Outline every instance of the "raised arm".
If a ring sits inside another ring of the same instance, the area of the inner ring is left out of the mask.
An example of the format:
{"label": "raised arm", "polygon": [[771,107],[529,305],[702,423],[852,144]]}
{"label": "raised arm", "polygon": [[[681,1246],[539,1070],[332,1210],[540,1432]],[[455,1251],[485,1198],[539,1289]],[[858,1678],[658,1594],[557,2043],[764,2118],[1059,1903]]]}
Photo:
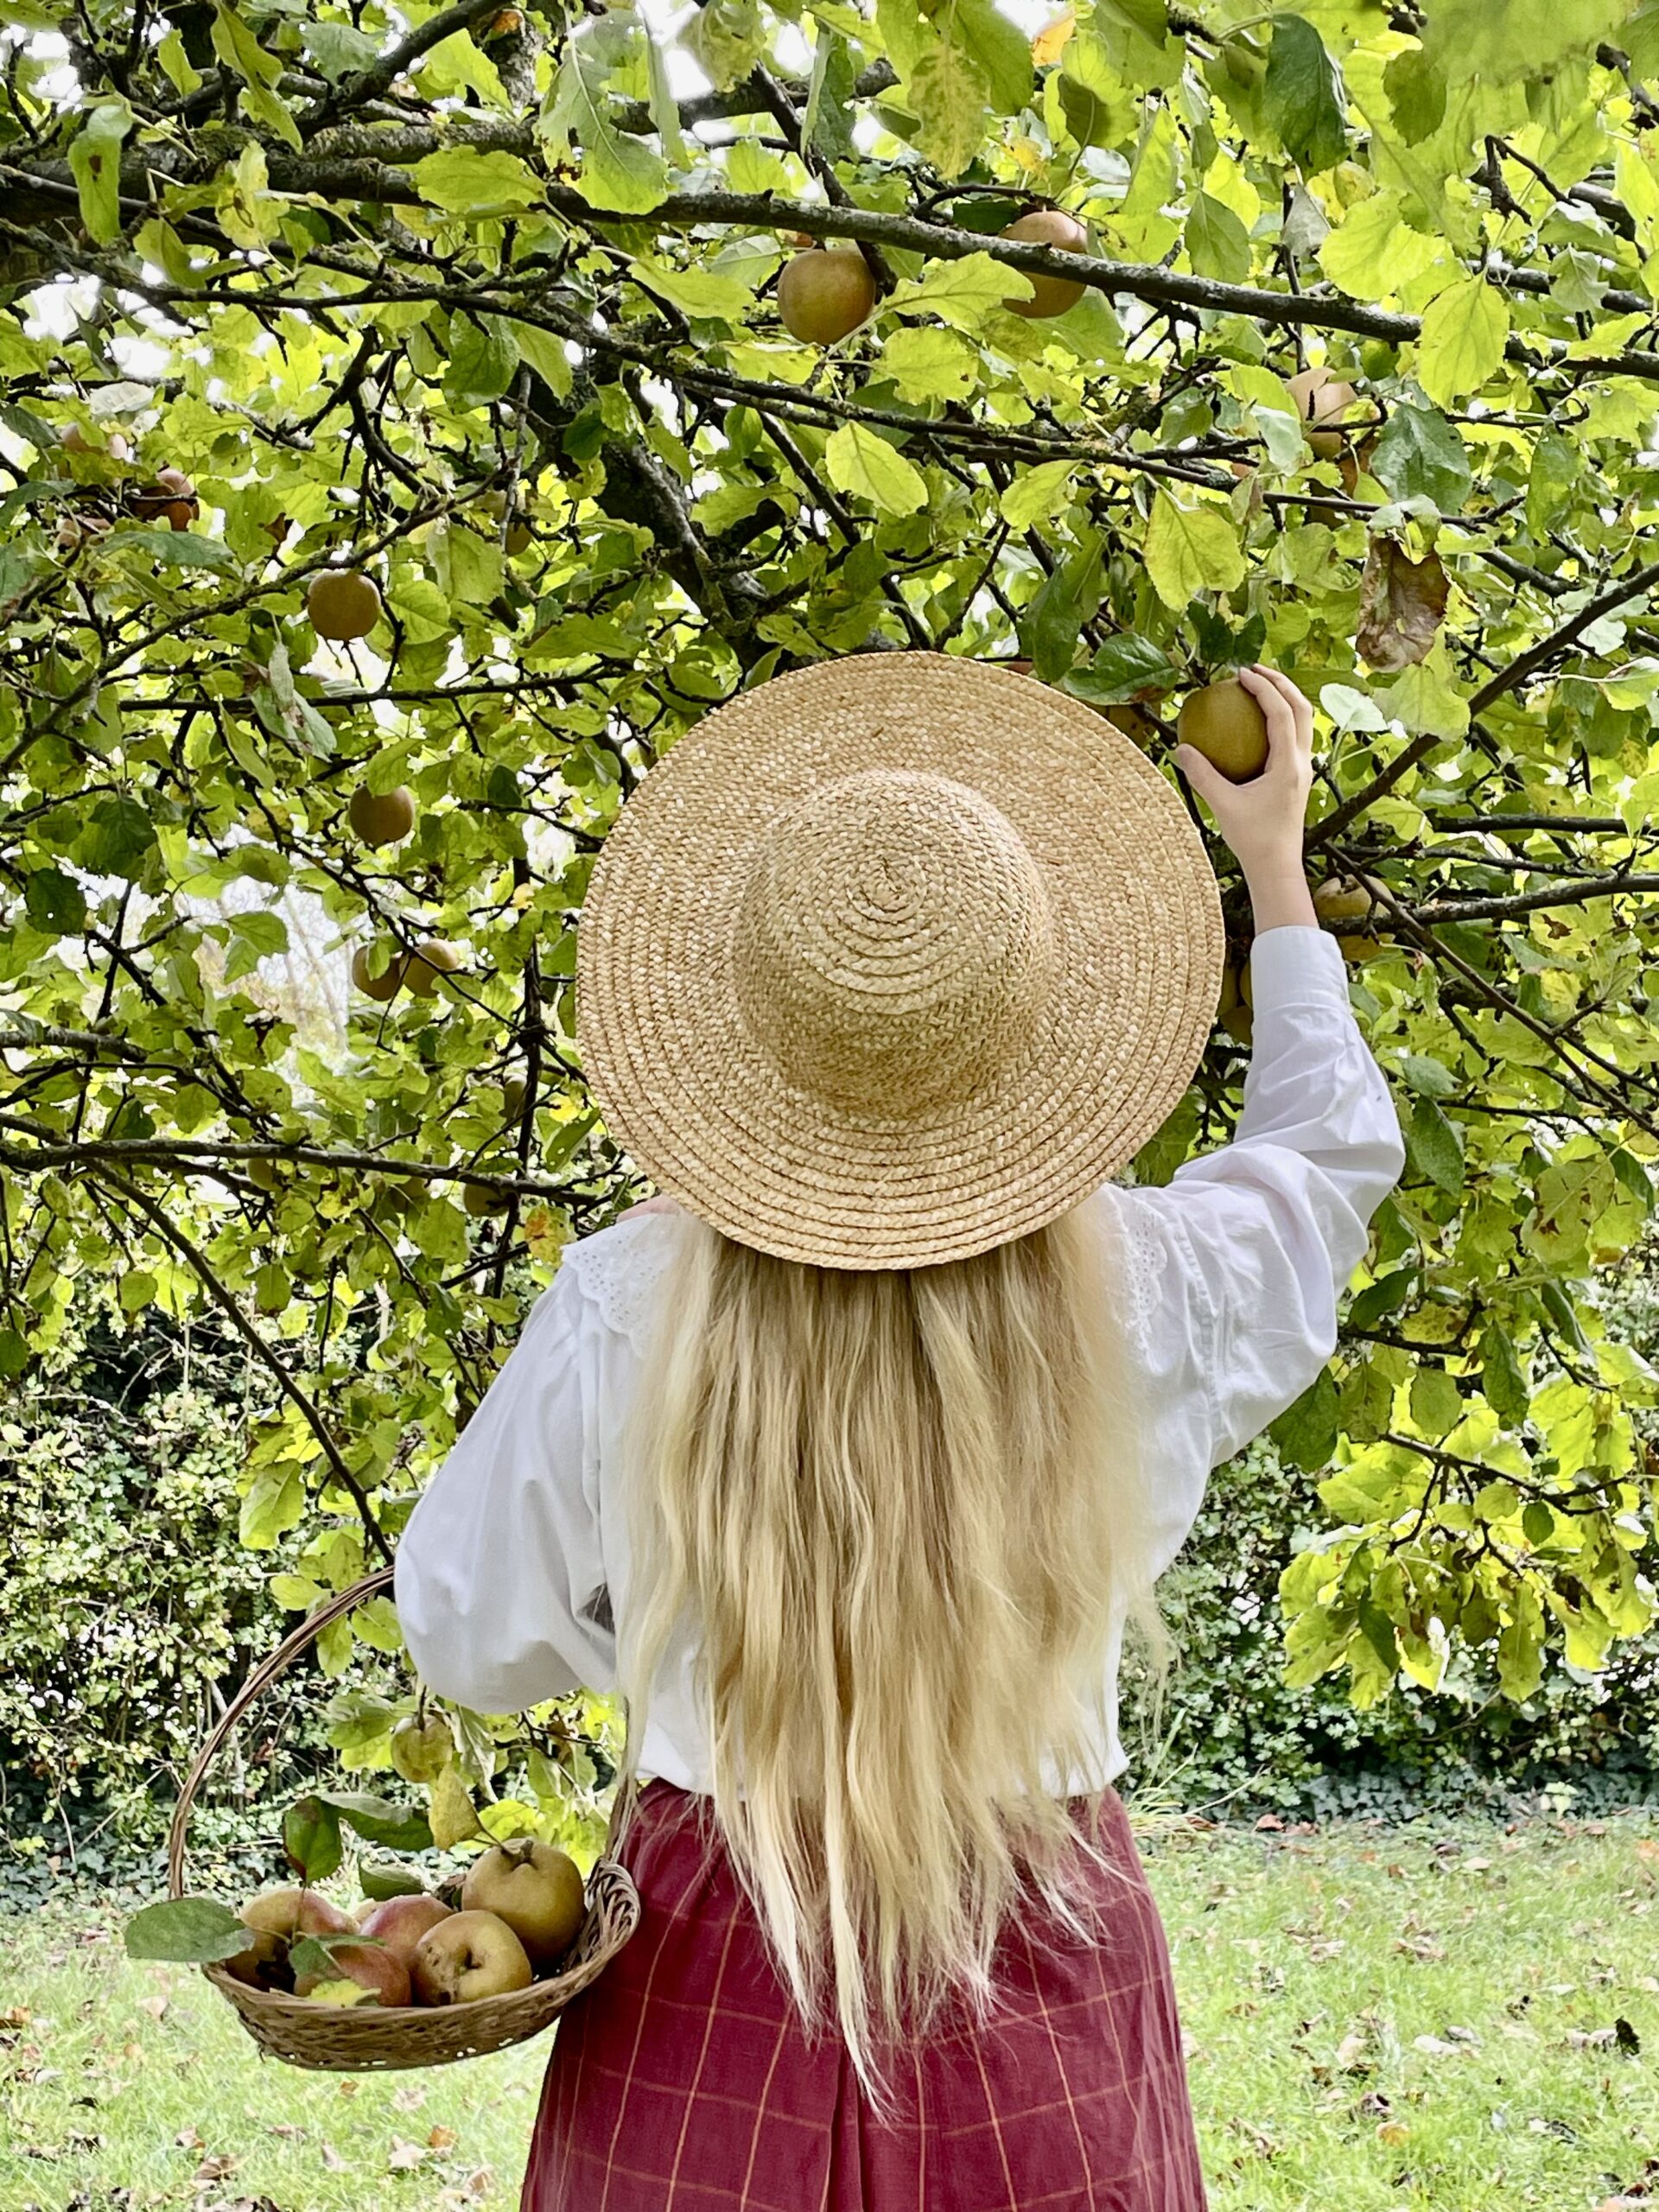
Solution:
{"label": "raised arm", "polygon": [[1186,747],[1175,755],[1211,807],[1246,871],[1257,926],[1250,957],[1254,1024],[1243,1108],[1232,1142],[1185,1163],[1165,1187],[1104,1189],[1097,1197],[1116,1227],[1154,1414],[1151,1463],[1159,1570],[1174,1555],[1201,1503],[1204,1476],[1262,1431],[1315,1380],[1336,1347],[1338,1303],[1367,1246],[1370,1218],[1403,1170],[1405,1150],[1389,1087],[1353,1017],[1340,948],[1318,925],[1302,868],[1302,828],[1311,775],[1312,710],[1289,681],[1270,671],[1247,671],[1243,680],[1262,703],[1269,730],[1270,761],[1259,778],[1235,786]]}

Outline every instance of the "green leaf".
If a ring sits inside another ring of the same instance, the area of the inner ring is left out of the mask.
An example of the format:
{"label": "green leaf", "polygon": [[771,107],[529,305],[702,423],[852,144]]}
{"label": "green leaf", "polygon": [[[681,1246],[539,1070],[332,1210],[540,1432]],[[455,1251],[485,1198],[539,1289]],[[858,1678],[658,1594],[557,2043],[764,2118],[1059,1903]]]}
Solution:
{"label": "green leaf", "polygon": [[46,935],[62,936],[81,931],[86,925],[87,911],[85,895],[79,883],[57,868],[45,868],[30,873],[24,880],[24,906],[31,925]]}
{"label": "green leaf", "polygon": [[1346,148],[1344,92],[1340,73],[1314,28],[1300,16],[1281,14],[1274,16],[1264,88],[1268,119],[1287,154],[1308,173],[1329,168],[1342,158]]}
{"label": "green leaf", "polygon": [[252,121],[285,141],[297,153],[302,143],[297,124],[276,90],[283,69],[280,59],[264,52],[252,31],[220,0],[216,0],[212,33],[213,47],[227,70],[245,82],[240,103]]}
{"label": "green leaf", "polygon": [[1488,1322],[1478,1342],[1483,1395],[1506,1427],[1518,1427],[1526,1418],[1529,1408],[1529,1393],[1513,1341],[1502,1325],[1495,1320]]}
{"label": "green leaf", "polygon": [[510,327],[493,315],[479,321],[460,314],[452,320],[449,361],[444,377],[444,394],[452,405],[463,409],[484,405],[503,396],[512,385],[518,363],[518,349]]}
{"label": "green leaf", "polygon": [[581,153],[574,182],[591,206],[630,213],[647,213],[666,195],[670,173],[662,157],[637,137],[620,130],[609,106],[608,92],[612,64],[621,58],[615,39],[616,26],[591,17],[572,35],[542,111],[540,130],[555,157]]}
{"label": "green leaf", "polygon": [[447,212],[466,215],[494,215],[526,211],[542,206],[545,195],[542,181],[523,159],[505,151],[484,151],[474,147],[456,146],[427,155],[408,171],[423,200]]}
{"label": "green leaf", "polygon": [[432,1831],[427,1815],[416,1806],[397,1804],[369,1794],[334,1791],[317,1792],[317,1802],[341,1817],[364,1840],[381,1848],[411,1853],[433,1848]]}
{"label": "green leaf", "polygon": [[1033,96],[1033,68],[1030,42],[1024,30],[990,0],[944,0],[930,17],[935,29],[967,51],[984,78],[989,105],[999,116],[1016,115]]}
{"label": "green leaf", "polygon": [[124,1939],[127,1955],[133,1960],[185,1964],[208,1964],[226,1961],[249,1947],[250,1935],[247,1926],[223,1904],[206,1897],[187,1896],[147,1906],[132,1916],[124,1924]]}
{"label": "green leaf", "polygon": [[512,323],[512,334],[520,359],[545,382],[556,398],[568,397],[573,387],[573,369],[565,351],[565,341],[555,334],[520,320]]}
{"label": "green leaf", "polygon": [[280,1535],[298,1524],[305,1512],[305,1489],[298,1471],[289,1466],[258,1469],[242,1503],[239,1519],[239,1541],[249,1549],[269,1549]]}
{"label": "green leaf", "polygon": [[302,1797],[286,1811],[283,1823],[283,1842],[286,1859],[306,1886],[315,1885],[339,1868],[343,1854],[339,1817],[335,1808],[315,1794]]}
{"label": "green leaf", "polygon": [[1443,1369],[1421,1366],[1413,1378],[1409,1395],[1410,1418],[1420,1433],[1436,1443],[1448,1434],[1464,1416],[1465,1406],[1454,1378]]}
{"label": "green leaf", "polygon": [[1197,194],[1185,227],[1185,240],[1189,260],[1197,274],[1229,283],[1242,283],[1248,279],[1252,266],[1249,238],[1237,214],[1206,193]]}
{"label": "green leaf", "polygon": [[365,1861],[359,1868],[359,1881],[364,1897],[375,1903],[403,1896],[426,1894],[426,1885],[417,1872],[390,1861]]}
{"label": "green leaf", "polygon": [[1080,146],[1113,149],[1133,134],[1137,111],[1135,99],[1110,63],[1106,48],[1086,26],[1080,26],[1067,43],[1058,82],[1058,96],[1067,130]]}
{"label": "green leaf", "polygon": [[1108,639],[1089,664],[1069,671],[1063,688],[1091,705],[1103,706],[1125,702],[1144,690],[1172,688],[1179,678],[1163,649],[1142,636],[1130,631]]}
{"label": "green leaf", "polygon": [[1455,1195],[1463,1189],[1464,1156],[1457,1129],[1431,1097],[1418,1096],[1404,1128],[1406,1148],[1412,1168],[1440,1188]]}
{"label": "green leaf", "polygon": [[79,134],[71,142],[67,160],[77,187],[81,219],[89,234],[98,245],[111,245],[120,234],[119,188],[121,146],[134,124],[134,115],[124,100],[106,101],[92,108]]}
{"label": "green leaf", "polygon": [[1000,495],[999,508],[1002,518],[1013,529],[1023,531],[1052,515],[1065,505],[1067,491],[1077,465],[1074,461],[1063,460],[1037,464],[1016,473]]}
{"label": "green leaf", "polygon": [[1045,681],[1054,682],[1069,670],[1075,655],[1083,622],[1090,618],[1099,602],[1103,543],[1093,537],[1088,544],[1069,556],[1046,577],[1023,616],[1020,627],[1021,643],[1032,661],[1034,675]]}
{"label": "green leaf", "polygon": [[86,827],[75,842],[74,857],[92,874],[118,875],[130,881],[137,879],[156,839],[156,823],[149,811],[135,798],[117,796],[99,802]]}
{"label": "green leaf", "polygon": [[1510,328],[1510,310],[1503,294],[1480,277],[1465,277],[1438,294],[1424,313],[1417,347],[1417,374],[1425,391],[1438,405],[1446,406],[1479,390],[1502,362]]}
{"label": "green leaf", "polygon": [[181,34],[176,28],[169,28],[156,48],[156,58],[176,91],[182,96],[188,96],[200,87],[205,79],[188,60]]}
{"label": "green leaf", "polygon": [[824,448],[825,463],[831,482],[841,491],[869,499],[880,512],[899,516],[918,511],[928,503],[925,480],[910,461],[873,429],[860,423],[847,423],[831,435]]}
{"label": "green leaf", "polygon": [[1231,591],[1243,580],[1245,563],[1235,522],[1225,506],[1199,502],[1185,506],[1160,487],[1154,495],[1144,545],[1146,569],[1161,601],[1172,609],[1183,610],[1202,590]]}
{"label": "green leaf", "polygon": [[333,83],[365,70],[379,57],[379,41],[345,22],[315,19],[300,23],[300,37],[306,52],[314,58],[324,76]]}
{"label": "green leaf", "polygon": [[1440,512],[1459,513],[1469,497],[1472,481],[1467,454],[1457,429],[1437,408],[1425,407],[1403,399],[1393,403],[1370,465],[1370,472],[1395,499],[1427,499]]}
{"label": "green leaf", "polygon": [[1314,1381],[1271,1425],[1268,1433],[1286,1462],[1305,1471],[1314,1471],[1328,1465],[1336,1449],[1339,1395],[1336,1379],[1327,1366]]}

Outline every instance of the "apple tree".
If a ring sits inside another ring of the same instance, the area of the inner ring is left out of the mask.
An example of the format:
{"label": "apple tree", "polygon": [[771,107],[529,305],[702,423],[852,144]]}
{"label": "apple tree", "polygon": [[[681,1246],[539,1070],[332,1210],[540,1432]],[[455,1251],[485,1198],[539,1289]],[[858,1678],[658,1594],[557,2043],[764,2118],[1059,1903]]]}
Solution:
{"label": "apple tree", "polygon": [[[266,1381],[244,1481],[242,1535],[299,1614],[387,1556],[423,1476],[477,1401],[566,1237],[605,1224],[631,1193],[573,1052],[573,934],[590,864],[621,801],[679,733],[738,689],[823,655],[911,647],[1022,662],[1164,760],[1184,695],[1256,657],[1293,671],[1320,714],[1309,865],[1409,1146],[1327,1371],[1276,1430],[1324,1503],[1282,1586],[1294,1677],[1341,1672],[1364,1703],[1397,1680],[1525,1700],[1552,1664],[1590,1673],[1653,1619],[1655,1372],[1605,1324],[1599,1285],[1643,1250],[1659,1147],[1651,994],[1659,966],[1659,8],[1650,0],[1314,0],[1266,11],[1249,0],[708,0],[691,7],[372,0],[0,0],[0,582],[8,678],[0,707],[1,1371],[48,1357],[76,1296],[218,1318]],[[1247,1059],[1249,901],[1217,846],[1232,966],[1198,1081],[1137,1167],[1151,1179],[1228,1134]],[[402,1707],[370,1700],[340,1723],[348,1760],[383,1764]],[[327,1631],[325,1667],[397,1638],[384,1600]]]}

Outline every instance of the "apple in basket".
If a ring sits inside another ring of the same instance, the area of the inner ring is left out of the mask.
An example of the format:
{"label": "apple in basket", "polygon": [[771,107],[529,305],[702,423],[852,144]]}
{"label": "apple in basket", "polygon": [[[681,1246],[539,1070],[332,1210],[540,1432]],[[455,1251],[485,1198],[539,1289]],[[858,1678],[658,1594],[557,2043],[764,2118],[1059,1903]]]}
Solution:
{"label": "apple in basket", "polygon": [[582,1924],[585,1910],[583,1880],[579,1869],[567,1853],[537,1840],[518,1839],[491,1847],[467,1869],[461,1896],[463,1911],[493,1913],[518,1936],[537,1973],[548,1971],[569,1951]]}
{"label": "apple in basket", "polygon": [[449,1915],[432,1927],[416,1946],[410,1974],[415,2001],[423,2005],[442,2006],[505,1995],[529,1986],[534,1978],[531,1962],[516,1933],[494,1914],[485,1910],[465,1910]]}
{"label": "apple in basket", "polygon": [[411,1967],[415,1952],[424,1936],[438,1923],[453,1916],[453,1908],[430,1894],[398,1895],[377,1904],[361,1917],[360,1927],[364,1936],[377,1941],[408,1970]]}
{"label": "apple in basket", "polygon": [[226,1971],[251,1987],[268,1988],[288,1986],[287,1959],[289,1947],[302,1936],[337,1936],[359,1932],[353,1917],[316,1891],[289,1886],[264,1892],[243,1906],[238,1917],[254,1933],[251,1945],[225,1961]]}

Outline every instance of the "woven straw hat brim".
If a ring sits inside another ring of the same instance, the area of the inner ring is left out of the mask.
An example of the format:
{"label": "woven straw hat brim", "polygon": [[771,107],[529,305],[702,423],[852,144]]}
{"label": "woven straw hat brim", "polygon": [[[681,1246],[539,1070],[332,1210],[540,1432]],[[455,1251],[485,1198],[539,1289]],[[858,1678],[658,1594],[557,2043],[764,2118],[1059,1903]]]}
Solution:
{"label": "woven straw hat brim", "polygon": [[[792,1260],[859,1270],[908,1268],[967,1257],[1028,1232],[1065,1212],[1134,1157],[1185,1093],[1216,1016],[1224,946],[1218,891],[1202,840],[1174,788],[1128,738],[1090,708],[1022,674],[931,652],[849,656],[777,677],[730,701],[687,733],[650,772],[620,814],[594,868],[577,943],[577,1033],[585,1073],[609,1134],[660,1188],[737,1242]],[[966,785],[1001,810],[1037,863],[1054,918],[1058,960],[1043,1010],[1019,1052],[963,1099],[905,1116],[833,1103],[787,1082],[744,1023],[731,959],[741,899],[768,831],[814,786],[874,767],[909,769]]]}

